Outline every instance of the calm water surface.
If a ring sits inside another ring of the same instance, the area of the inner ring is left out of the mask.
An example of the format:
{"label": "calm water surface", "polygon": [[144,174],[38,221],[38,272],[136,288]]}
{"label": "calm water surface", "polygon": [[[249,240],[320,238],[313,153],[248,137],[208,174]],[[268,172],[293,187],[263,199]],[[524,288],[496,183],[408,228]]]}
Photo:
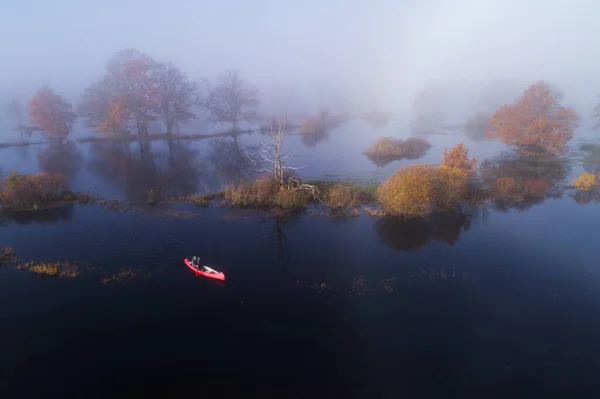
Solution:
{"label": "calm water surface", "polygon": [[[496,398],[513,397],[596,397],[599,386],[600,285],[597,204],[579,205],[566,195],[521,212],[488,212],[469,220],[454,215],[411,224],[362,216],[344,220],[306,215],[277,218],[268,213],[234,211],[223,208],[200,209],[186,205],[141,207],[129,212],[110,211],[98,205],[68,207],[52,213],[21,216],[0,227],[0,246],[11,245],[22,261],[71,260],[78,264],[82,275],[73,280],[40,278],[5,263],[0,269],[0,391],[4,397],[140,397],[144,395],[227,397]],[[152,157],[143,157],[134,145],[130,152],[87,144],[77,147],[82,158],[60,162],[76,189],[96,189],[106,197],[127,199],[142,204],[150,187],[174,194],[216,186],[242,176],[234,146],[258,143],[262,137],[254,135],[220,143],[229,150],[218,151],[206,141],[175,147],[153,142]],[[324,141],[311,149],[298,143],[291,147],[300,159],[315,154],[311,175],[341,174],[349,170],[343,162],[354,163],[354,174],[385,177],[406,161],[378,168],[359,156],[366,144],[348,144],[347,151],[328,155]],[[39,147],[29,147],[29,156],[2,149],[2,168],[30,172],[39,170]],[[227,282],[219,283],[194,276],[181,262],[194,254],[227,274]],[[130,267],[136,270],[134,278],[120,283],[101,284],[99,280]],[[437,162],[441,148],[428,158],[424,162]]]}

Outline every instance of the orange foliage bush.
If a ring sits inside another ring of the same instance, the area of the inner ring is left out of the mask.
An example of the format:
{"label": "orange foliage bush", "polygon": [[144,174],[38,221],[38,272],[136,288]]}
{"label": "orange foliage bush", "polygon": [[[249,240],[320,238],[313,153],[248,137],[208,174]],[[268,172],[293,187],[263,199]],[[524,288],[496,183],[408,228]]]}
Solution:
{"label": "orange foliage bush", "polygon": [[29,208],[36,205],[60,200],[65,192],[67,192],[65,176],[58,174],[53,174],[41,173],[33,175],[23,175],[16,172],[12,172],[7,177],[4,186],[4,190],[1,194],[2,205],[6,208]]}
{"label": "orange foliage bush", "polygon": [[431,212],[435,197],[435,183],[436,175],[435,168],[425,165],[414,165],[400,169],[393,175],[381,184],[376,193],[376,196],[381,205],[384,212],[391,215],[399,215],[408,217],[423,216]]}
{"label": "orange foliage bush", "polygon": [[587,192],[592,190],[596,187],[597,183],[595,174],[590,173],[582,173],[580,176],[572,181],[573,185],[577,191]]}
{"label": "orange foliage bush", "polygon": [[476,158],[469,159],[469,155],[468,148],[461,142],[454,147],[449,151],[446,149],[443,150],[443,161],[442,165],[460,171],[467,177],[472,175],[476,173],[477,166],[477,162]]}
{"label": "orange foliage bush", "polygon": [[467,181],[467,172],[459,168],[446,165],[441,165],[436,169],[435,178],[435,199],[436,207],[441,210],[449,210],[457,206],[466,199],[468,190]]}
{"label": "orange foliage bush", "polygon": [[559,102],[561,96],[552,90],[547,83],[540,81],[525,91],[522,96],[515,104],[502,106],[493,115],[488,126],[488,138],[497,139],[508,145],[537,149],[551,155],[562,154],[566,152],[567,142],[572,139],[574,129],[577,125],[579,118],[573,109],[562,106]]}
{"label": "orange foliage bush", "polygon": [[73,123],[76,115],[71,111],[71,105],[66,102],[62,97],[54,93],[52,89],[45,87],[39,90],[29,103],[29,113],[32,121],[36,126],[45,131],[48,135],[60,138],[66,137],[71,131]]}

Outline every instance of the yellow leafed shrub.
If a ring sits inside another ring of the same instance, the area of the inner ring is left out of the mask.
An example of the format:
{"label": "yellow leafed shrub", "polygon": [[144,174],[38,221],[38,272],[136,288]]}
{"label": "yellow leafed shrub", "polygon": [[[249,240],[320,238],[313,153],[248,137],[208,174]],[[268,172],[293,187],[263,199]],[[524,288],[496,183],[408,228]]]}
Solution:
{"label": "yellow leafed shrub", "polygon": [[579,177],[573,180],[573,185],[577,191],[587,192],[592,190],[596,187],[597,183],[595,174],[590,173],[582,173]]}
{"label": "yellow leafed shrub", "polygon": [[386,214],[410,217],[421,216],[428,214],[431,210],[435,199],[435,177],[436,173],[434,167],[425,165],[415,165],[399,169],[395,174],[382,183],[376,193],[377,198]]}

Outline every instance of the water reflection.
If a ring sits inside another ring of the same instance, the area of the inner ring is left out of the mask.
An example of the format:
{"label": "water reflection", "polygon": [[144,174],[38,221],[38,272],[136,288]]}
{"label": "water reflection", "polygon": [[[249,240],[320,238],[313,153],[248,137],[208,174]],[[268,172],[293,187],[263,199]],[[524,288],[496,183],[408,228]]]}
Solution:
{"label": "water reflection", "polygon": [[91,156],[88,164],[91,170],[123,193],[126,200],[133,202],[147,201],[150,192],[154,197],[161,198],[167,196],[178,196],[189,195],[197,192],[198,184],[203,167],[197,160],[197,152],[184,142],[170,140],[166,142],[167,150],[153,150],[151,142],[128,143],[116,141],[96,143],[92,143],[91,150]]}
{"label": "water reflection", "polygon": [[408,251],[413,251],[419,249],[431,241],[437,241],[445,243],[451,246],[458,241],[461,232],[466,231],[470,228],[473,216],[468,214],[453,212],[446,213],[436,213],[424,218],[416,218],[408,219],[393,217],[385,217],[378,220],[375,224],[375,229],[378,237],[389,247],[395,250]]}
{"label": "water reflection", "polygon": [[310,148],[314,147],[319,143],[323,141],[328,140],[330,131],[335,129],[345,122],[349,120],[350,116],[347,112],[337,115],[332,114],[329,107],[325,106],[318,111],[316,116],[312,116],[305,119],[301,124],[299,129],[299,133],[301,136],[301,141],[305,146]]}
{"label": "water reflection", "polygon": [[281,214],[276,214],[269,218],[261,220],[259,227],[263,232],[266,232],[266,240],[275,248],[277,255],[277,261],[280,267],[285,270],[289,264],[290,254],[289,250],[290,244],[285,232],[294,228],[297,222],[301,220],[301,215],[289,214],[285,215]]}
{"label": "water reflection", "polygon": [[593,202],[596,203],[600,203],[600,192],[596,190],[592,191],[586,192],[577,191],[568,195],[578,204],[581,205],[587,205]]}
{"label": "water reflection", "polygon": [[74,204],[66,204],[61,206],[38,210],[11,212],[3,212],[1,216],[0,225],[4,224],[13,223],[20,225],[26,225],[34,223],[45,224],[54,224],[60,222],[72,220],[74,209]]}
{"label": "water reflection", "polygon": [[376,108],[373,108],[363,116],[363,119],[369,123],[373,127],[378,128],[388,126],[391,120],[391,115],[384,111],[380,110]]}
{"label": "water reflection", "polygon": [[546,198],[558,198],[562,197],[564,190],[563,184],[571,169],[571,160],[554,156],[536,156],[515,150],[484,161],[481,166],[480,171],[484,183],[490,190],[492,194],[493,205],[496,210],[505,211],[512,209],[522,211],[530,208],[534,205],[543,203]]}
{"label": "water reflection", "polygon": [[467,121],[464,127],[464,132],[467,137],[473,141],[483,141],[487,139],[487,129],[490,118],[490,115],[484,112],[477,112],[470,117]]}
{"label": "water reflection", "polygon": [[319,143],[323,141],[328,140],[329,136],[329,132],[325,128],[321,126],[317,126],[312,129],[305,128],[304,124],[300,131],[301,141],[306,147],[311,148],[315,147]]}
{"label": "water reflection", "polygon": [[210,143],[211,153],[208,158],[214,169],[215,174],[221,178],[224,183],[237,183],[247,179],[253,175],[252,164],[250,157],[253,157],[258,150],[258,146],[242,145],[236,135],[232,135],[226,137],[213,139]]}
{"label": "water reflection", "polygon": [[83,156],[81,151],[73,142],[52,142],[38,154],[39,167],[42,172],[56,174],[56,173],[64,175],[68,181],[72,180],[80,169],[83,163]]}
{"label": "water reflection", "polygon": [[580,157],[583,167],[586,172],[596,174],[600,173],[600,143],[582,143],[579,148]]}
{"label": "water reflection", "polygon": [[430,114],[422,114],[416,115],[412,121],[410,126],[411,134],[415,136],[444,135],[445,133],[441,132],[442,127],[444,118],[443,114],[439,113],[434,113]]}

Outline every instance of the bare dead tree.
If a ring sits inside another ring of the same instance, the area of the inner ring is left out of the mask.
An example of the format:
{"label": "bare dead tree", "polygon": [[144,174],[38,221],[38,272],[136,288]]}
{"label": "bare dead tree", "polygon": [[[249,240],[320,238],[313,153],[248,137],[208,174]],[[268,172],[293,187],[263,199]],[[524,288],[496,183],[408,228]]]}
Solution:
{"label": "bare dead tree", "polygon": [[202,105],[210,112],[210,120],[213,122],[223,123],[225,122],[232,123],[234,132],[237,128],[237,123],[244,121],[251,121],[257,119],[258,115],[255,109],[259,105],[258,94],[258,89],[248,86],[240,77],[237,71],[231,70],[223,74],[214,85],[209,83],[207,85],[207,96]]}
{"label": "bare dead tree", "polygon": [[311,192],[317,198],[318,191],[317,187],[301,182],[293,175],[294,171],[304,168],[305,166],[296,167],[288,165],[289,154],[284,153],[283,147],[285,140],[290,134],[286,129],[286,120],[283,118],[270,123],[269,128],[269,141],[263,142],[261,148],[257,157],[248,157],[254,166],[256,173],[268,173],[280,187],[286,187],[292,190],[307,190]]}

